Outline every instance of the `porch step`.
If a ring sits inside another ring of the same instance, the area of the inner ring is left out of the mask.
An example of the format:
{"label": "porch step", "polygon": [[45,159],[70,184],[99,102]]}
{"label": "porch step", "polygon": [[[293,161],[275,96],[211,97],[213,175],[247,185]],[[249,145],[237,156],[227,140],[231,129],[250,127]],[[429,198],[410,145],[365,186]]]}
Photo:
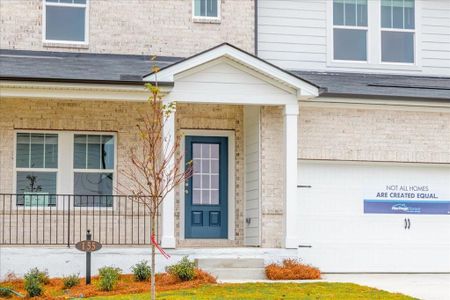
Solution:
{"label": "porch step", "polygon": [[200,268],[209,273],[217,277],[218,280],[239,280],[244,279],[259,280],[266,279],[264,265],[264,259],[250,258],[200,258],[196,260],[196,265]]}

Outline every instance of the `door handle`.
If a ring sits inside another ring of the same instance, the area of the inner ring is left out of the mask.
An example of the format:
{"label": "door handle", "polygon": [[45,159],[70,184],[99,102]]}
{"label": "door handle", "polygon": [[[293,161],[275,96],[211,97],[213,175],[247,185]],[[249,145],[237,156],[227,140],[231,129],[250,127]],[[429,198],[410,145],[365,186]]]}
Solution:
{"label": "door handle", "polygon": [[411,223],[409,217],[408,219],[408,231],[410,228]]}
{"label": "door handle", "polygon": [[405,217],[404,222],[404,228],[406,231],[407,227],[407,220]]}

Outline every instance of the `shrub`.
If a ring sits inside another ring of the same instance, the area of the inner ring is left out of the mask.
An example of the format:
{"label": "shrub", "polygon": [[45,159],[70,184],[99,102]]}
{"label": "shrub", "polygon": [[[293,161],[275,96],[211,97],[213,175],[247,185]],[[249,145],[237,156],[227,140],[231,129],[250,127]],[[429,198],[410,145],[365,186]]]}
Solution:
{"label": "shrub", "polygon": [[100,268],[99,271],[99,286],[102,291],[110,291],[114,289],[120,277],[121,272],[121,268],[116,268],[109,266],[105,266],[107,267]]}
{"label": "shrub", "polygon": [[131,267],[134,277],[135,281],[145,281],[149,279],[151,275],[151,268],[148,264],[148,262],[143,260],[143,261],[140,262]]}
{"label": "shrub", "polygon": [[285,259],[281,264],[277,264],[273,263],[265,267],[265,272],[267,277],[272,280],[278,280],[311,279],[320,279],[321,275],[320,270],[312,266],[303,264],[298,261],[294,259]]}
{"label": "shrub", "polygon": [[43,285],[47,284],[49,283],[49,279],[48,275],[46,271],[38,271],[40,270],[36,268],[32,268],[29,272],[25,274],[24,279],[24,285],[25,289],[30,297],[33,297],[42,295],[43,291]]}
{"label": "shrub", "polygon": [[72,274],[70,275],[62,278],[63,284],[65,289],[69,289],[75,286],[79,285],[80,281],[79,276],[79,274]]}
{"label": "shrub", "polygon": [[167,267],[166,271],[170,274],[171,274],[177,277],[182,281],[188,281],[193,279],[195,275],[195,263],[194,261],[190,261],[186,255],[180,262],[171,266]]}

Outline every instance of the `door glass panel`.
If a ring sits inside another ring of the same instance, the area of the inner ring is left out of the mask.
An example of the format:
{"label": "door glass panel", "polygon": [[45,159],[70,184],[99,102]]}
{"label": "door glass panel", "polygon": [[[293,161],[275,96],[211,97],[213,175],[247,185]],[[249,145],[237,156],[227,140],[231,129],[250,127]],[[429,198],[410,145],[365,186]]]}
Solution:
{"label": "door glass panel", "polygon": [[219,203],[219,144],[193,143],[192,147],[193,165],[193,175],[192,179],[193,191],[192,203],[195,205],[218,205]]}

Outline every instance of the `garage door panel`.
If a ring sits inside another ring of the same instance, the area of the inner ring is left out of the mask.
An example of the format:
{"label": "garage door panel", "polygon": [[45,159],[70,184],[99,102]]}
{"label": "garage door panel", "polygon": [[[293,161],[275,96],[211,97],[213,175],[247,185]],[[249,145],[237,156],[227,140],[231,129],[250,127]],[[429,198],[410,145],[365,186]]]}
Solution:
{"label": "garage door panel", "polygon": [[[298,189],[298,208],[297,221],[299,245],[310,246],[312,248],[299,248],[299,257],[309,263],[316,265],[326,272],[450,272],[450,214],[438,214],[434,215],[414,214],[402,207],[381,213],[370,213],[364,209],[364,200],[379,195],[378,191],[386,192],[391,191],[400,193],[401,189],[426,188],[437,194],[436,201],[450,200],[450,166],[374,163],[300,162],[298,168],[298,184],[303,187]],[[396,202],[395,195],[387,200],[387,208],[391,209],[390,203]]]}
{"label": "garage door panel", "polygon": [[438,245],[397,244],[379,243],[374,242],[370,243],[359,242],[351,243],[346,242],[342,243],[316,243],[310,248],[299,248],[298,254],[304,263],[310,264],[318,267],[324,272],[409,272],[413,273],[428,272],[450,272],[450,255],[448,244]]}
{"label": "garage door panel", "polygon": [[354,242],[370,236],[373,241],[397,242],[401,236],[406,234],[404,227],[404,220],[400,218],[391,218],[385,221],[385,225],[391,229],[387,232],[384,226],[379,226],[375,219],[368,220],[361,216],[356,217],[352,216],[346,216],[310,215],[299,215],[299,220],[302,220],[298,226],[298,234],[301,244],[316,242],[327,241]]}

